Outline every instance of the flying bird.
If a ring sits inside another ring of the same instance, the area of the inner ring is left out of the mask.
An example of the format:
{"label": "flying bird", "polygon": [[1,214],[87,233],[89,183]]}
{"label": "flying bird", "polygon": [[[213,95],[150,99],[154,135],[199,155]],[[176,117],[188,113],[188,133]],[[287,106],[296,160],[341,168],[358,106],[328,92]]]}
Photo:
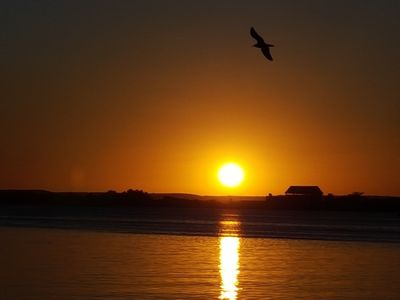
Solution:
{"label": "flying bird", "polygon": [[251,27],[250,31],[250,35],[258,42],[252,46],[258,48],[260,48],[263,54],[268,60],[273,61],[272,55],[271,55],[270,51],[270,47],[274,47],[274,45],[266,43],[265,42],[263,38],[257,33],[253,27]]}

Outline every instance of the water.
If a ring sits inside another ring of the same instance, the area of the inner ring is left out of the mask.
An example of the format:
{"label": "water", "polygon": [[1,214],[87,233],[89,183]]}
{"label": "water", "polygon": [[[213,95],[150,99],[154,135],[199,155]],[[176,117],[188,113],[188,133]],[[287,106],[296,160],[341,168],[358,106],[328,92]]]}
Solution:
{"label": "water", "polygon": [[[170,208],[166,207],[150,208],[126,207],[90,207],[40,206],[12,207],[2,206],[0,212],[0,226],[71,229],[128,233],[216,236],[221,235],[221,230],[231,230],[242,237],[284,238],[353,241],[392,242],[400,242],[400,216],[395,213],[339,212],[321,211],[273,211],[254,209],[219,209],[199,207],[195,208]],[[240,228],[231,228],[221,225],[225,221],[234,221],[240,223]]]}
{"label": "water", "polygon": [[[156,213],[146,214],[142,212],[133,219],[126,216],[94,213],[87,215],[66,214],[65,209],[63,214],[52,213],[32,216],[25,215],[11,216],[10,211],[0,217],[0,299],[220,299],[400,299],[400,243],[387,242],[398,238],[397,220],[391,216],[351,215],[284,213],[259,214],[239,212],[213,212],[202,215],[198,213],[180,215]],[[317,238],[326,235],[335,242]],[[261,229],[266,229],[267,233],[263,235]],[[291,238],[275,238],[287,235]]]}

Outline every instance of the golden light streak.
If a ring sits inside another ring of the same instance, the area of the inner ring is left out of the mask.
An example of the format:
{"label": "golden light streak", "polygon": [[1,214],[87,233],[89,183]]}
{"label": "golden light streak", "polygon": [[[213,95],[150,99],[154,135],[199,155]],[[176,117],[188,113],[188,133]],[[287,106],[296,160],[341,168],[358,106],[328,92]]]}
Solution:
{"label": "golden light streak", "polygon": [[239,282],[238,277],[240,270],[239,271],[240,238],[237,236],[238,232],[238,227],[240,223],[237,221],[220,221],[221,230],[221,234],[227,236],[220,236],[220,265],[219,265],[221,280],[221,284],[220,286],[221,290],[219,299],[236,300],[239,288],[238,289]]}
{"label": "golden light streak", "polygon": [[220,237],[220,266],[221,284],[221,288],[220,299],[237,300],[238,287],[239,281],[238,282],[239,266],[239,259],[240,237]]}

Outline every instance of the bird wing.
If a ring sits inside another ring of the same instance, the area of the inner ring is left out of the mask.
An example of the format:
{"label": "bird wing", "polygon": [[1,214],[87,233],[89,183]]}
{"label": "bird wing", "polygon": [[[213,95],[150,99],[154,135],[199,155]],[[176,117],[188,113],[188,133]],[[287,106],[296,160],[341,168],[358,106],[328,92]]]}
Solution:
{"label": "bird wing", "polygon": [[261,50],[264,55],[268,60],[273,61],[272,55],[271,55],[269,47],[263,47]]}
{"label": "bird wing", "polygon": [[251,36],[259,42],[263,43],[264,41],[262,37],[257,33],[253,27],[251,27],[250,32]]}

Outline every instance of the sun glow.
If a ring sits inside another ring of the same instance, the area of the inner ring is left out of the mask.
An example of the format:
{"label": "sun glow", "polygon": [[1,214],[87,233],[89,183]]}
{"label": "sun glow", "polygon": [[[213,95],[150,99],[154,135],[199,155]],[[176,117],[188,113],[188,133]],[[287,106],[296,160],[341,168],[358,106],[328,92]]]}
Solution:
{"label": "sun glow", "polygon": [[227,163],[222,166],[219,170],[218,174],[218,178],[222,185],[226,186],[227,187],[235,187],[241,184],[244,178],[244,174],[243,170],[238,164],[234,163],[230,162],[232,163]]}

